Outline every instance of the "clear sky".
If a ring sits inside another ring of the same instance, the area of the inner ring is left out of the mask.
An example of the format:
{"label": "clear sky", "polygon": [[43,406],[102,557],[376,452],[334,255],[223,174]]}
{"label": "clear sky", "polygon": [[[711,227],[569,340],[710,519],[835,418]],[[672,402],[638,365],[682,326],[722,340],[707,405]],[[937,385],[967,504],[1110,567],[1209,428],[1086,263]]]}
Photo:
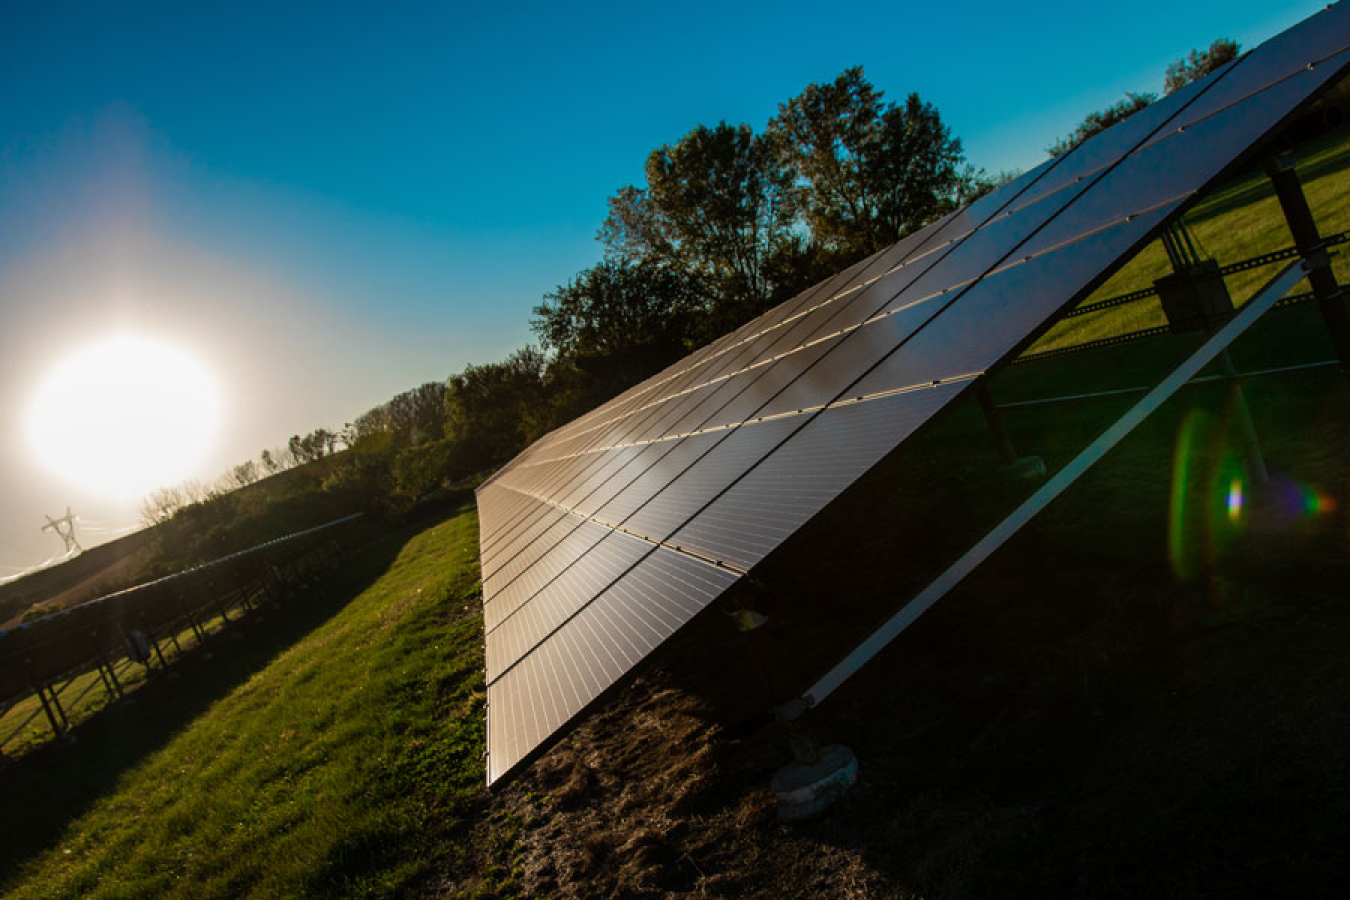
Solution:
{"label": "clear sky", "polygon": [[1159,90],[1166,63],[1223,36],[1249,48],[1323,6],[1309,0],[1138,0],[1128,4],[860,3],[834,8],[822,3],[404,4],[6,3],[0,37],[0,430],[0,578],[62,549],[56,537],[39,533],[43,515],[72,507],[90,527],[81,535],[91,544],[136,522],[135,502],[109,499],[54,474],[26,442],[23,413],[48,370],[70,350],[113,332],[144,334],[193,357],[215,378],[222,412],[218,433],[193,474],[205,479],[317,425],[335,428],[402,390],[502,356],[529,341],[528,316],[542,294],[599,258],[594,236],[613,190],[639,180],[647,152],[701,123],[744,122],[761,129],[781,101],[858,63],[893,100],[913,91],[937,106],[975,164],[991,172],[1032,166],[1089,111],[1112,103],[1128,90]]}

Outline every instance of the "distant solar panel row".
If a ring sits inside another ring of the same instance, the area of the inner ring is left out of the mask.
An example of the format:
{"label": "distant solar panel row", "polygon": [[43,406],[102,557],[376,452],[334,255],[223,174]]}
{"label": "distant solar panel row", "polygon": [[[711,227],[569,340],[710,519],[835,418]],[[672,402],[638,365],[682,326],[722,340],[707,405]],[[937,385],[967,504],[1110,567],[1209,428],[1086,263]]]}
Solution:
{"label": "distant solar panel row", "polygon": [[1344,1],[1069,152],[776,308],[535,443],[479,489],[487,655],[490,783],[512,771],[610,686],[959,394],[1074,303],[1260,140],[1347,66],[1350,26]]}

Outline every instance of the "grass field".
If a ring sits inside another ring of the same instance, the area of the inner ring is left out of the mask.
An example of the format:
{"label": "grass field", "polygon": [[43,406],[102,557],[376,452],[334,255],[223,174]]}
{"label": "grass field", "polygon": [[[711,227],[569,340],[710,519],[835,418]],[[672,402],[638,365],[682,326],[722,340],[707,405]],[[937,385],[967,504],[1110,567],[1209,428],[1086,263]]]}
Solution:
{"label": "grass field", "polygon": [[[350,557],[317,595],[254,622],[228,651],[190,660],[78,728],[74,745],[44,747],[0,771],[0,893],[7,897],[760,896],[946,897],[1348,895],[1343,838],[1350,830],[1350,671],[1342,651],[1349,639],[1350,390],[1336,371],[1249,383],[1248,398],[1278,489],[1238,518],[1216,507],[1231,407],[1223,385],[1183,391],[812,716],[811,728],[858,750],[864,780],[828,819],[791,829],[777,824],[767,781],[788,748],[762,711],[817,674],[1031,489],[999,476],[996,451],[974,401],[963,400],[790,540],[757,571],[770,591],[771,624],[747,637],[709,614],[671,643],[644,675],[496,796],[483,790],[484,705],[476,521],[469,507],[405,528]],[[1192,334],[1012,367],[993,383],[999,401],[1146,383],[1198,340]],[[1257,174],[1228,185],[1191,216],[1196,233],[1221,262],[1289,244]],[[1007,413],[1017,447],[1060,465],[1131,400],[1124,397]],[[1232,350],[1240,367],[1326,356],[1313,306],[1270,315]],[[1339,186],[1350,152],[1342,134],[1305,154],[1307,188],[1325,232],[1350,227],[1350,208]],[[1045,339],[1072,343],[1151,324],[1146,302],[1074,320]],[[1125,267],[1097,297],[1145,286],[1164,269],[1156,246]],[[1268,274],[1260,270],[1229,283],[1239,300]],[[1178,450],[1183,435],[1197,435],[1194,472]]]}
{"label": "grass field", "polygon": [[[446,520],[388,537],[357,555],[303,610],[276,612],[229,651],[185,667],[176,683],[138,692],[137,706],[109,711],[78,733],[75,745],[39,751],[3,773],[0,815],[8,833],[2,844],[5,897],[195,897],[387,896],[403,892],[436,869],[450,867],[482,804],[483,702],[475,518],[464,509]],[[484,890],[495,893],[500,885],[487,873]]]}

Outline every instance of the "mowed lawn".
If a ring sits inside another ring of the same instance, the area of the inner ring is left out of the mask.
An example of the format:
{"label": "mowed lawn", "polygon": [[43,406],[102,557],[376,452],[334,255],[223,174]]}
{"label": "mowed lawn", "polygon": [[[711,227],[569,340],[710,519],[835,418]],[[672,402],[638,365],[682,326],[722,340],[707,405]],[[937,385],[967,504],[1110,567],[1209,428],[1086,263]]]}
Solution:
{"label": "mowed lawn", "polygon": [[[0,772],[0,822],[35,846],[23,858],[13,859],[15,842],[7,840],[0,893],[7,897],[207,897],[382,896],[407,891],[434,870],[454,867],[483,803],[483,690],[476,518],[468,506],[438,522],[386,538],[352,556],[330,579],[323,596],[299,601],[320,606],[316,624],[242,676],[154,748],[105,778],[110,788],[100,796],[73,796],[60,785],[74,767],[105,764],[97,744],[121,739],[107,727],[41,759]],[[195,661],[159,695],[147,695],[122,727],[137,728],[164,701],[166,714],[214,673],[228,679],[234,653],[247,656],[269,626],[284,627],[277,612],[234,643],[221,643],[212,659]],[[76,815],[46,804],[83,807]],[[30,825],[48,836],[23,834]]]}

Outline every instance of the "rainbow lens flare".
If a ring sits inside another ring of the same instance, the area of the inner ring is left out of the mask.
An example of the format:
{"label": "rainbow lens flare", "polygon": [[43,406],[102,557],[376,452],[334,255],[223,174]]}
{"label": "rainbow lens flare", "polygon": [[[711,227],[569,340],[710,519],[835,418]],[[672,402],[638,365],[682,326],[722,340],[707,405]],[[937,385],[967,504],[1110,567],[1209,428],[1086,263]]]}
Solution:
{"label": "rainbow lens flare", "polygon": [[1235,523],[1240,519],[1243,509],[1244,497],[1243,482],[1237,478],[1233,478],[1229,484],[1226,501],[1226,505],[1229,521]]}

